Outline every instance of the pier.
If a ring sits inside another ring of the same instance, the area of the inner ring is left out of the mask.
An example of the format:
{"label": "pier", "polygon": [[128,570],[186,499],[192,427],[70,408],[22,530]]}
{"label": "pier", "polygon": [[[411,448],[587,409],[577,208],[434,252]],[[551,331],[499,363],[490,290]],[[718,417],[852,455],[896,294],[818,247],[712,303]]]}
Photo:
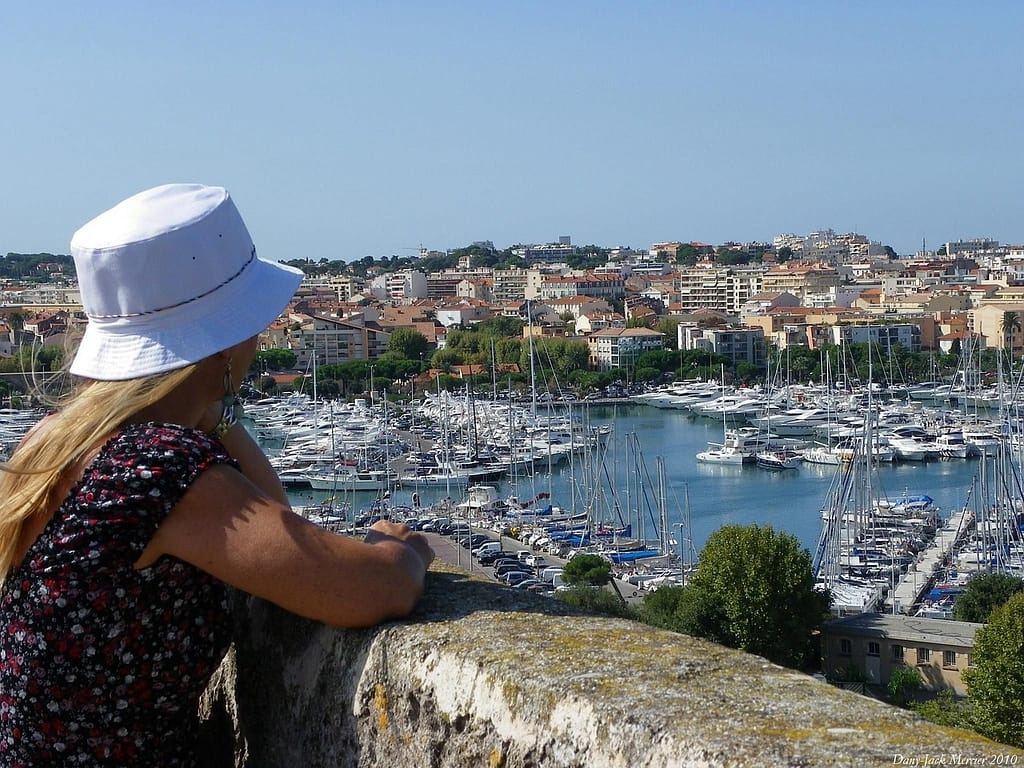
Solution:
{"label": "pier", "polygon": [[911,613],[920,601],[923,593],[932,587],[936,573],[973,526],[974,518],[973,512],[965,506],[951,516],[937,532],[935,538],[918,556],[884,600],[884,613]]}

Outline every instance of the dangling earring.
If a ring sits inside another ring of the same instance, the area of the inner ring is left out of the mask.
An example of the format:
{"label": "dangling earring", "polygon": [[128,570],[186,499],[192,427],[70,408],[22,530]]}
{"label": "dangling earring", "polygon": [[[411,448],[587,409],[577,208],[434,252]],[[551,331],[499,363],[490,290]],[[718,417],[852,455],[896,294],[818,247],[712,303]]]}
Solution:
{"label": "dangling earring", "polygon": [[240,415],[240,405],[238,401],[233,381],[231,361],[229,357],[224,378],[224,394],[222,398],[222,409],[220,419],[213,429],[214,434],[221,438],[233,426],[237,423]]}

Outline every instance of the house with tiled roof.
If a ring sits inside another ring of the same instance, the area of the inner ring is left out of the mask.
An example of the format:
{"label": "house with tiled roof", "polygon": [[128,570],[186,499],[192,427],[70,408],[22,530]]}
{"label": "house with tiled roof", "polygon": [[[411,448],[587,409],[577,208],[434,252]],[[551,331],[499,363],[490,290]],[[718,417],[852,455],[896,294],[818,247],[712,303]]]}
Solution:
{"label": "house with tiled roof", "polygon": [[544,300],[539,303],[560,315],[569,314],[575,319],[583,314],[596,313],[608,313],[613,310],[608,300],[587,296],[575,295]]}
{"label": "house with tiled roof", "polygon": [[768,311],[781,307],[791,308],[800,306],[800,299],[787,292],[774,293],[762,292],[750,297],[748,301],[743,304],[740,311],[741,318],[753,315],[765,315]]}
{"label": "house with tiled roof", "polygon": [[456,295],[461,298],[477,299],[483,301],[490,302],[494,300],[494,287],[495,281],[491,278],[476,277],[465,279],[459,282],[456,287]]}
{"label": "house with tiled roof", "polygon": [[475,299],[464,298],[459,301],[441,304],[436,308],[436,318],[438,323],[448,328],[455,326],[466,326],[492,317],[493,313],[488,304]]}
{"label": "house with tiled roof", "polygon": [[609,328],[624,328],[626,323],[625,317],[619,313],[611,312],[595,312],[591,313],[584,313],[577,317],[574,328],[575,335],[580,336],[587,336],[597,331]]}

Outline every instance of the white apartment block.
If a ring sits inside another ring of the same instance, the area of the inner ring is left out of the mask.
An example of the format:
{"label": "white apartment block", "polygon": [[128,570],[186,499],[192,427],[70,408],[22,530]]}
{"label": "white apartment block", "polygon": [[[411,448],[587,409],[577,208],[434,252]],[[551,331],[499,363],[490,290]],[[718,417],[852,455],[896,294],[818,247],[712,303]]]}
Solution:
{"label": "white apartment block", "polygon": [[569,243],[522,246],[512,250],[514,255],[528,262],[556,262],[563,261],[576,253],[577,249]]}
{"label": "white apartment block", "polygon": [[[903,273],[881,277],[881,287],[885,296],[890,296],[920,292],[926,285],[926,280],[916,274],[910,274]],[[931,284],[930,279],[927,283]]]}
{"label": "white apartment block", "polygon": [[679,271],[677,282],[677,302],[685,312],[691,312],[701,309],[710,309],[738,316],[742,307],[753,296],[761,293],[765,268],[761,267],[732,268],[696,266]]}
{"label": "white apartment block", "polygon": [[732,363],[747,362],[756,365],[762,365],[766,358],[765,336],[762,328],[705,328],[680,326],[681,339],[687,349],[700,349],[729,357]]}
{"label": "white apartment block", "polygon": [[529,271],[518,268],[509,269],[493,269],[492,274],[493,281],[492,292],[495,303],[509,303],[523,300],[526,296]]}
{"label": "white apartment block", "polygon": [[706,267],[698,266],[680,271],[678,281],[679,304],[684,312],[691,312],[701,309],[708,309],[726,312],[729,305],[730,269],[723,267]]}
{"label": "white apartment block", "polygon": [[406,269],[380,275],[372,279],[369,285],[370,292],[377,300],[388,301],[409,302],[428,297],[428,282],[427,275],[417,270]]}
{"label": "white apartment block", "polygon": [[660,350],[664,348],[664,334],[650,329],[639,327],[637,328],[608,328],[594,332],[587,339],[591,366],[600,370],[608,370],[618,368],[630,368],[640,354],[652,350]]}
{"label": "white apartment block", "polygon": [[832,343],[840,346],[850,343],[868,343],[877,344],[885,350],[897,344],[912,352],[921,352],[921,330],[919,326],[914,324],[895,324],[891,325],[859,325],[831,326]]}
{"label": "white apartment block", "polygon": [[939,250],[939,254],[951,256],[959,256],[978,257],[989,254],[1000,254],[1005,252],[1006,248],[1001,248],[999,242],[987,237],[946,242]]}

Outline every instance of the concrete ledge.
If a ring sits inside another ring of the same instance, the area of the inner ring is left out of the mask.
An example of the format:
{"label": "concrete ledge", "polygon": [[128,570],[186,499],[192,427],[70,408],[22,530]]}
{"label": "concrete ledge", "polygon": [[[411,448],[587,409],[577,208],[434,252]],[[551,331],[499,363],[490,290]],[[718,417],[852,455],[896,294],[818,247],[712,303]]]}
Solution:
{"label": "concrete ledge", "polygon": [[926,761],[977,758],[983,764],[994,755],[1024,755],[966,732],[938,727],[902,711],[721,646],[639,624],[584,615],[556,601],[492,584],[438,563],[429,576],[426,598],[410,621],[362,631],[336,631],[293,616],[261,601],[246,600],[234,647],[203,700],[204,734],[211,763],[261,768],[370,767],[608,768],[774,765],[808,766],[925,765]]}

